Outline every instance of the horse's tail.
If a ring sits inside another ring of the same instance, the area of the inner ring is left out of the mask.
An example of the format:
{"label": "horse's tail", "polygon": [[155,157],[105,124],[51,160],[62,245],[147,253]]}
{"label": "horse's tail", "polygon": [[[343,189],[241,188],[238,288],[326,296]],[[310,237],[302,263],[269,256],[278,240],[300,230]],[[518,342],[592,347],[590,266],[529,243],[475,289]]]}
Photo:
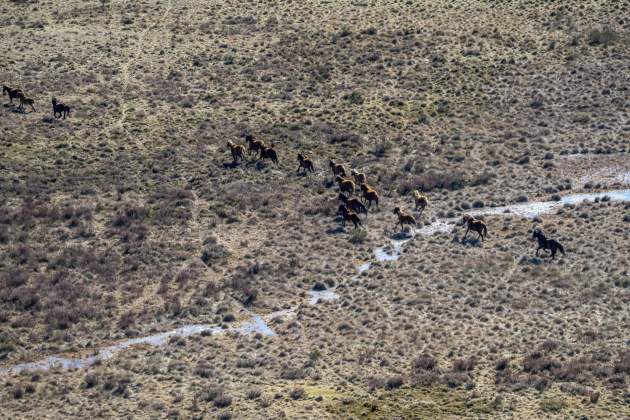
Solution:
{"label": "horse's tail", "polygon": [[564,256],[565,255],[566,255],[563,247],[559,242],[558,244],[558,248]]}

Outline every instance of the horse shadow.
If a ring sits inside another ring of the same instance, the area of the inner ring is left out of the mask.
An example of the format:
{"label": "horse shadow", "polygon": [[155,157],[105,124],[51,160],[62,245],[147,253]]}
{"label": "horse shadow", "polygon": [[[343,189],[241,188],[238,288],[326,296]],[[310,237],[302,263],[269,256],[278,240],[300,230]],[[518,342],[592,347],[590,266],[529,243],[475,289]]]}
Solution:
{"label": "horse shadow", "polygon": [[233,161],[229,162],[223,162],[223,168],[228,169],[234,169],[239,166],[239,163],[236,161]]}
{"label": "horse shadow", "polygon": [[460,238],[459,236],[455,235],[452,241],[460,244],[464,246],[477,247],[481,247],[483,243],[480,239],[468,237],[464,238]]}
{"label": "horse shadow", "polygon": [[335,227],[327,229],[326,232],[326,233],[330,235],[334,235],[341,234],[346,232],[346,230],[344,226],[343,226],[340,225]]}

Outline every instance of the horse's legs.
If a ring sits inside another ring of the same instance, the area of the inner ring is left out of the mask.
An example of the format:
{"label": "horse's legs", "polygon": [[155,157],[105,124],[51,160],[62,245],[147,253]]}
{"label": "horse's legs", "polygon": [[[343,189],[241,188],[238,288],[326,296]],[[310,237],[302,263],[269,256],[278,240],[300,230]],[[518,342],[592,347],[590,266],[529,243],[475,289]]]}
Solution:
{"label": "horse's legs", "polygon": [[541,248],[540,244],[536,251],[535,255],[538,256],[539,251],[542,247]]}
{"label": "horse's legs", "polygon": [[468,233],[470,228],[468,226],[467,229],[463,238],[464,239],[466,239]]}

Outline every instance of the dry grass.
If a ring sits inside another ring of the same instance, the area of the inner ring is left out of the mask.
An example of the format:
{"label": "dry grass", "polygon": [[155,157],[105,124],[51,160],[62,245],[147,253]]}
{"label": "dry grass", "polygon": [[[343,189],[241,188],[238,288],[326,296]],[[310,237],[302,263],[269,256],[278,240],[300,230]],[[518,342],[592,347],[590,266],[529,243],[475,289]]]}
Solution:
{"label": "dry grass", "polygon": [[[0,406],[9,417],[146,417],[293,418],[386,417],[389,412],[405,417],[628,417],[628,332],[628,205],[606,201],[567,207],[533,222],[510,216],[486,216],[490,236],[484,244],[461,244],[462,231],[411,240],[399,261],[376,263],[356,281],[356,264],[372,259],[374,248],[386,244],[396,221],[390,209],[413,207],[412,189],[426,192],[431,202],[419,225],[437,217],[454,217],[471,208],[548,199],[572,192],[619,188],[627,182],[628,82],[628,1],[584,1],[575,9],[559,2],[389,1],[376,3],[304,1],[269,5],[254,2],[138,1],[10,1],[0,5],[1,46],[12,54],[0,62],[0,83],[22,87],[39,111],[22,113],[8,106],[0,107],[0,362],[4,367],[54,354],[83,354],[126,337],[142,336],[191,323],[232,324],[250,315],[293,306],[296,317],[270,323],[277,336],[197,336],[177,340],[162,348],[135,348],[85,371],[29,373],[1,378]],[[335,219],[337,191],[326,165],[329,158],[364,173],[379,192],[382,209],[362,218],[365,230],[341,229]],[[250,157],[234,166],[225,141],[242,144],[248,132],[278,151],[279,166]],[[534,258],[531,231],[535,224],[566,245],[568,255],[552,262]],[[306,292],[318,283],[336,287],[339,299],[308,306]],[[49,103],[53,95],[73,107],[67,120],[51,119]],[[296,153],[314,158],[315,174],[296,175]]]}

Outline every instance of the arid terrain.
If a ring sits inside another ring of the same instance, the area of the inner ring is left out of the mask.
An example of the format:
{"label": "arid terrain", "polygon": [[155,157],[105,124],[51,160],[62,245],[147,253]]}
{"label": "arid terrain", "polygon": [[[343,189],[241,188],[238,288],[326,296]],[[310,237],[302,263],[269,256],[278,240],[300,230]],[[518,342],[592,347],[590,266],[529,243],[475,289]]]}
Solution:
{"label": "arid terrain", "polygon": [[[389,1],[7,0],[0,3],[0,81],[34,99],[35,111],[4,95],[0,109],[0,418],[194,418],[201,419],[352,418],[407,419],[511,418],[630,419],[630,198],[623,198],[630,186],[630,1],[427,0]],[[339,190],[328,165],[329,159],[364,173],[381,198],[356,229],[336,216]],[[247,134],[276,149],[278,165],[246,152],[245,159],[234,164],[226,142],[246,145]],[[535,215],[491,211],[491,207],[557,201],[553,209]],[[91,366],[18,369],[14,367],[52,357],[87,360]],[[535,228],[563,244],[566,255],[536,255]],[[470,211],[487,224],[488,236],[483,242],[455,223]],[[395,206],[416,217],[417,227],[400,232]],[[67,119],[52,117],[53,96],[72,108]],[[298,173],[298,152],[314,160],[315,173]],[[423,212],[414,210],[413,190],[425,193],[430,203]],[[182,337],[168,331],[203,324],[203,329]],[[568,202],[580,193],[598,194],[596,200]],[[151,345],[145,337],[168,332],[160,345]],[[102,349],[119,345],[122,350],[102,359]],[[312,288],[329,289],[319,300]]]}

